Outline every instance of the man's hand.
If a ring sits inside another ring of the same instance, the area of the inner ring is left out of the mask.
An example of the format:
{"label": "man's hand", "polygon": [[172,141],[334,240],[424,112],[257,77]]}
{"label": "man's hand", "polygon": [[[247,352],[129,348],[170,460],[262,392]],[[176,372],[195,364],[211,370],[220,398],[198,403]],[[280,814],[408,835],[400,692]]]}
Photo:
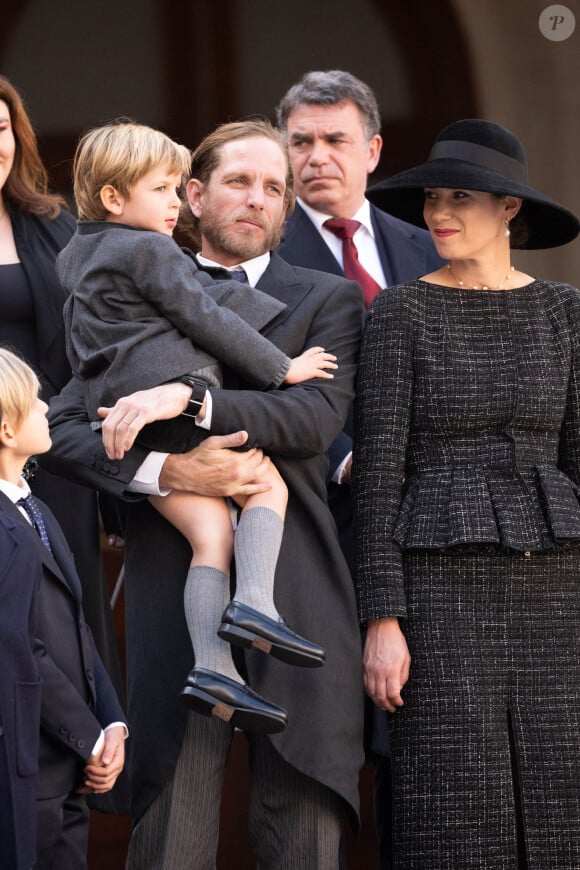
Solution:
{"label": "man's hand", "polygon": [[100,756],[91,756],[88,760],[84,770],[85,774],[85,780],[83,785],[77,789],[78,793],[85,794],[105,793],[113,787],[124,766],[125,754],[125,729],[121,726],[115,726],[104,732],[104,743]]}
{"label": "man's hand", "polygon": [[238,452],[230,449],[244,445],[248,436],[245,430],[228,435],[222,436],[210,436],[195,448],[184,454],[169,454],[160,472],[159,487],[190,492],[205,496],[225,496],[249,495],[267,491],[272,487],[263,480],[269,468],[270,460],[264,456],[261,450],[254,448],[244,452]]}
{"label": "man's hand", "polygon": [[109,459],[122,459],[125,452],[131,448],[138,434],[145,425],[158,420],[171,419],[180,415],[186,408],[192,391],[190,386],[180,383],[168,383],[147,390],[139,391],[118,400],[113,408],[100,407],[97,414],[104,419],[102,430],[103,443]]}
{"label": "man's hand", "polygon": [[411,660],[407,644],[396,617],[388,617],[369,622],[367,632],[363,656],[364,682],[366,692],[379,708],[393,712],[404,703],[400,692],[408,680]]}

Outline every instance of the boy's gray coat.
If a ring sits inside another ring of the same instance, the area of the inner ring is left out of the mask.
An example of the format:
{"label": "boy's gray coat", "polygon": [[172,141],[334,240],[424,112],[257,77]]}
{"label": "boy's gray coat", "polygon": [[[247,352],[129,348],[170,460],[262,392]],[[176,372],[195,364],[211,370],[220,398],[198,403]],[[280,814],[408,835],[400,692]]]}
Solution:
{"label": "boy's gray coat", "polygon": [[87,381],[87,403],[92,420],[97,418],[96,409],[101,405],[112,406],[119,397],[164,383],[215,364],[215,358],[236,371],[255,388],[279,387],[289,367],[289,358],[257,332],[272,321],[286,306],[247,284],[232,280],[216,281],[200,270],[192,257],[177,246],[171,237],[110,222],[80,222],[72,239],[57,258],[57,273],[68,296],[64,309],[68,355],[75,375]]}

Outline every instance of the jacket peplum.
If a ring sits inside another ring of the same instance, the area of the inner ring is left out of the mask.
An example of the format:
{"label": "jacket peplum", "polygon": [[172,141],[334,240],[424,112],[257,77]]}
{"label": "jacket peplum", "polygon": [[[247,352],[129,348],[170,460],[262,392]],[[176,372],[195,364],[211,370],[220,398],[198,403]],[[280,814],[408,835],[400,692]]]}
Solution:
{"label": "jacket peplum", "polygon": [[353,480],[358,531],[356,582],[360,616],[363,621],[389,615],[406,616],[402,563],[405,549],[446,550],[469,545],[494,545],[516,552],[549,550],[559,541],[580,540],[579,464],[580,448],[580,292],[568,285],[539,280],[508,291],[460,290],[417,281],[380,293],[370,310],[362,346],[358,376]]}

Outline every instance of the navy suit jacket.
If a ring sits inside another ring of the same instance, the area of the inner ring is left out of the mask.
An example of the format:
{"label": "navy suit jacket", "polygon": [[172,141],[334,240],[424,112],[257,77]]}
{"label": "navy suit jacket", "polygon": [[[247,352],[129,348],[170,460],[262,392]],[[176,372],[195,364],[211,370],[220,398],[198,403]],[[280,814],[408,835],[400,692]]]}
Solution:
{"label": "navy suit jacket", "polygon": [[26,543],[26,560],[19,577],[22,582],[38,563],[43,571],[37,597],[37,624],[36,628],[37,660],[42,683],[40,714],[40,737],[38,787],[38,798],[54,797],[73,790],[82,778],[82,771],[102,728],[115,721],[127,721],[115,691],[102,663],[83,613],[81,586],[70,549],[58,524],[46,505],[39,503],[45,522],[53,554],[45,548],[37,534],[10,499],[0,492],[0,510],[18,529]]}
{"label": "navy suit jacket", "polygon": [[41,574],[40,563],[29,559],[29,534],[12,518],[0,511],[0,791],[0,842],[2,866],[14,870],[32,867],[36,860],[35,842],[36,836],[36,786],[37,782],[41,687],[37,658],[34,653],[36,630],[36,603]]}
{"label": "navy suit jacket", "polygon": [[[428,273],[440,267],[443,261],[438,256],[428,232],[398,219],[371,204],[370,211],[377,249],[388,287],[399,284]],[[298,203],[293,213],[287,218],[282,242],[277,252],[290,264],[327,272],[344,277],[344,272],[316,227]],[[329,479],[352,448],[352,425],[350,414],[344,430],[335,440],[329,451]]]}

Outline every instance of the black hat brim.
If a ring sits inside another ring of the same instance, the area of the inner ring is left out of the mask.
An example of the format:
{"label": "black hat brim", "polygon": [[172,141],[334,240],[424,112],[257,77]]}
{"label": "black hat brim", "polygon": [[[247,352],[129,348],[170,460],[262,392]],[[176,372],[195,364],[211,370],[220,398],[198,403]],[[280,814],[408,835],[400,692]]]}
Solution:
{"label": "black hat brim", "polygon": [[553,200],[530,187],[474,164],[457,160],[435,159],[398,174],[369,188],[366,195],[371,202],[383,210],[416,226],[426,227],[423,219],[424,191],[425,187],[474,190],[520,197],[523,201],[521,212],[527,223],[528,237],[519,247],[532,250],[555,247],[565,244],[576,238],[580,230],[580,223],[574,214]]}

